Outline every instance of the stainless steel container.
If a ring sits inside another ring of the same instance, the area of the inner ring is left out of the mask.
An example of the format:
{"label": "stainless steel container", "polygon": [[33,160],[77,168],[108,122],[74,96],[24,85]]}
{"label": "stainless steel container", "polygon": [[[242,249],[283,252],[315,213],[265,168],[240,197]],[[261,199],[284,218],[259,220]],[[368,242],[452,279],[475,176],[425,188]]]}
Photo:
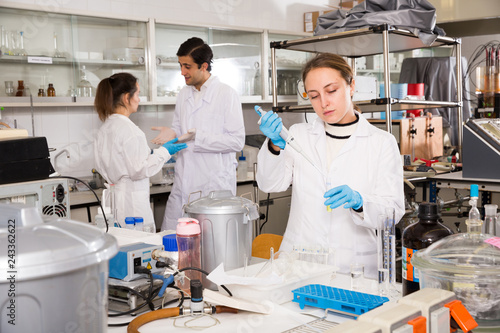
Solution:
{"label": "stainless steel container", "polygon": [[[187,204],[184,208],[185,213],[190,217],[197,219],[200,223],[201,229],[202,267],[205,271],[210,272],[217,267],[220,263],[224,263],[225,270],[229,270],[245,266],[245,261],[251,257],[251,250],[253,223],[258,217],[258,206],[250,200],[240,197],[234,197],[230,191],[213,191],[206,197],[204,197]],[[215,285],[204,280],[205,287],[211,288],[215,289]]]}
{"label": "stainless steel container", "polygon": [[0,332],[107,332],[108,262],[119,250],[115,238],[88,224],[62,219],[53,218],[44,221],[36,208],[18,204],[0,204]]}

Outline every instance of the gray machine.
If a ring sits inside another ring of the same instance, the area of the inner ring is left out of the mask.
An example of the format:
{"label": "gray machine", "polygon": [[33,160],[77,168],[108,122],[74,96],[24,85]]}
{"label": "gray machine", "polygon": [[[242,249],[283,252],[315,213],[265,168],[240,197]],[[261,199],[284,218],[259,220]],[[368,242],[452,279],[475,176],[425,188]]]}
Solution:
{"label": "gray machine", "polygon": [[493,179],[500,179],[499,164],[500,166],[500,119],[492,119],[486,118],[474,119],[470,118],[465,124],[463,132],[463,177],[468,178]]}
{"label": "gray machine", "polygon": [[25,182],[6,184],[0,185],[0,203],[20,203],[35,207],[43,215],[64,218],[70,218],[70,209],[68,183],[67,179],[55,178]]}

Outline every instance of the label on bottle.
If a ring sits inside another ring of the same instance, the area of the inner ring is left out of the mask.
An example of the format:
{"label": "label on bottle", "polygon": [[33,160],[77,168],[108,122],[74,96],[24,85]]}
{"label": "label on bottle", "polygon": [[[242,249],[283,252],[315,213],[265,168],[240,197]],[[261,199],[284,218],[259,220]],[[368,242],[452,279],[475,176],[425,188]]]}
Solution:
{"label": "label on bottle", "polygon": [[497,247],[498,248],[500,248],[500,237],[492,237],[487,239],[483,242],[485,242]]}
{"label": "label on bottle", "polygon": [[419,277],[418,270],[414,268],[415,267],[411,264],[411,260],[414,255],[418,250],[402,247],[402,278],[408,281],[412,281],[418,283],[419,281]]}

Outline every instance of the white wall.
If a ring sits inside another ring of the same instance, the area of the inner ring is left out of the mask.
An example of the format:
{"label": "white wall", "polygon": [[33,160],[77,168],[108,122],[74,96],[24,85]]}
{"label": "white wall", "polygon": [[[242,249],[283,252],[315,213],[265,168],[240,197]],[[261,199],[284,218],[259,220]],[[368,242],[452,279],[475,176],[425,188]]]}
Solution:
{"label": "white wall", "polygon": [[[0,6],[38,10],[49,13],[71,13],[83,15],[136,19],[154,18],[163,23],[176,23],[211,26],[222,26],[265,29],[294,33],[303,31],[303,12],[326,9],[329,0],[308,0],[301,3],[291,0],[186,0],[182,1],[164,0],[30,0],[5,1],[0,0]],[[92,107],[83,107],[42,107],[33,109],[34,135],[46,137],[50,148],[56,148],[51,154],[53,165],[61,174],[79,177],[90,177],[94,163],[93,138],[101,123]],[[141,106],[138,112],[130,117],[146,134],[148,140],[154,138],[155,132],[149,129],[153,126],[169,126],[172,121],[174,106]],[[26,128],[33,136],[31,108],[6,108],[0,115],[1,120],[13,126],[15,122],[19,128]],[[260,134],[256,124],[258,119],[253,109],[253,105],[243,105],[246,131],[247,134]],[[293,123],[304,120],[302,113],[284,116],[285,125],[289,126]],[[60,91],[59,94],[63,95],[67,92]],[[329,2],[338,4],[338,0]],[[65,148],[69,153],[69,159],[66,153]],[[263,107],[270,108],[271,104]],[[151,149],[156,147],[151,144]]]}

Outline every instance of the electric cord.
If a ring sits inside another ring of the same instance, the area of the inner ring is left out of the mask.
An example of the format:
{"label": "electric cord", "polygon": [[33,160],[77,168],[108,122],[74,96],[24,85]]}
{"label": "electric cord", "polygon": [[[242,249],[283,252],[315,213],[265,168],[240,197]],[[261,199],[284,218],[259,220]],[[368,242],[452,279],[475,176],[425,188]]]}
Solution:
{"label": "electric cord", "polygon": [[259,234],[261,234],[264,226],[268,221],[269,214],[270,198],[270,193],[268,193],[267,196],[266,216],[266,220],[264,222],[260,227],[259,230]]}
{"label": "electric cord", "polygon": [[101,210],[105,221],[106,227],[106,233],[108,232],[109,228],[108,220],[104,212],[104,210],[101,201],[98,196],[96,192],[92,189],[90,185],[84,181],[78,178],[70,176],[61,176],[63,175],[59,176],[50,177],[47,179],[56,179],[54,178],[69,179],[74,180],[80,182],[86,186],[94,195]]}
{"label": "electric cord", "polygon": [[[133,309],[127,311],[114,314],[108,314],[108,317],[115,317],[127,315],[131,314],[138,311],[148,304],[145,301],[144,303],[137,307]],[[108,327],[119,327],[126,326],[131,323],[129,322],[125,323],[108,324]],[[159,287],[153,291],[153,299],[157,295],[161,288]],[[138,295],[144,298],[144,296],[140,294]]]}
{"label": "electric cord", "polygon": [[154,282],[153,276],[149,269],[142,266],[138,266],[133,269],[135,273],[148,273],[150,282],[148,294],[147,298],[140,293],[130,288],[126,287],[127,289],[132,291],[136,295],[144,299],[146,301],[139,306],[133,309],[124,312],[120,312],[111,314],[108,314],[108,317],[116,317],[130,314],[135,312],[143,308],[144,306],[149,305],[150,310],[154,312],[154,307],[153,300],[160,291],[161,287],[157,288],[158,289],[153,290]]}
{"label": "electric cord", "polygon": [[182,306],[185,299],[190,299],[190,297],[186,297],[184,291],[178,287],[173,284],[166,287],[169,288],[175,289],[179,292],[180,296],[178,299],[174,299],[165,303],[164,302],[167,295],[167,293],[165,293],[165,294],[162,301],[161,308],[165,308],[166,305],[169,305],[179,300],[179,304],[176,306],[180,308]]}

